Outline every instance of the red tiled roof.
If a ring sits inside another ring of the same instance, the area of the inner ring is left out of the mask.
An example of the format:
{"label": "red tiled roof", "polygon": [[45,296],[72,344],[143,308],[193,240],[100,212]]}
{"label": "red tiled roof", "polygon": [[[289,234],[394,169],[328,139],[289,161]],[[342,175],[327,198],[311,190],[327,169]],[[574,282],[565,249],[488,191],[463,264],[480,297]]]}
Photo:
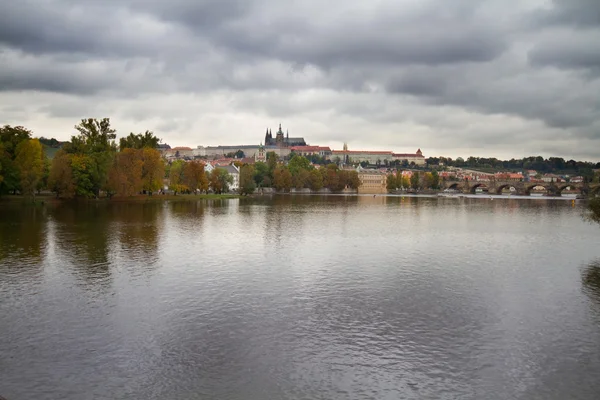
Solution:
{"label": "red tiled roof", "polygon": [[328,147],[316,146],[292,146],[290,149],[293,151],[330,151],[332,150]]}
{"label": "red tiled roof", "polygon": [[425,157],[421,154],[399,153],[393,153],[392,156],[398,158],[423,158]]}
{"label": "red tiled roof", "polygon": [[394,154],[390,151],[367,151],[347,150],[333,150],[332,153],[337,154],[384,154],[389,155]]}

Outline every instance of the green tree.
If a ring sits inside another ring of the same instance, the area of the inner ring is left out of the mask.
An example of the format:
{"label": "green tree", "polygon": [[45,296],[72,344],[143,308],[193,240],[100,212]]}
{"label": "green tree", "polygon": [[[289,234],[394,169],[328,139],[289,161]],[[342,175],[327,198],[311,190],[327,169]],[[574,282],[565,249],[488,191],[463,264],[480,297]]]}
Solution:
{"label": "green tree", "polygon": [[95,191],[94,181],[96,181],[95,172],[96,171],[95,162],[90,156],[83,154],[71,154],[71,165],[73,180],[75,187],[75,195],[85,197],[92,197],[95,195]]}
{"label": "green tree", "polygon": [[228,191],[230,186],[233,182],[233,178],[225,169],[219,168],[214,168],[209,175],[209,185],[213,192],[217,194],[221,194]]}
{"label": "green tree", "polygon": [[397,182],[396,175],[395,175],[392,173],[387,176],[386,183],[387,190],[391,191],[396,189],[397,187]]}
{"label": "green tree", "polygon": [[48,181],[48,188],[55,193],[57,197],[70,198],[75,195],[75,183],[74,181],[70,155],[61,149],[55,155],[52,161]]}
{"label": "green tree", "polygon": [[31,139],[31,132],[27,129],[21,126],[14,127],[6,125],[0,128],[0,141],[2,149],[0,152],[0,165],[2,165],[2,174],[3,178],[0,182],[0,194],[11,192],[15,192],[21,189],[21,180],[19,174],[19,170],[15,163],[17,147],[21,142]]}
{"label": "green tree", "polygon": [[141,133],[137,134],[131,133],[126,137],[120,139],[119,143],[119,147],[121,151],[126,148],[140,149],[147,148],[156,149],[161,141],[158,137],[156,137],[152,131],[146,130],[143,134]]}
{"label": "green tree", "polygon": [[432,178],[431,187],[434,189],[439,189],[439,184],[440,180],[439,173],[435,169],[430,173],[432,174]]}
{"label": "green tree", "polygon": [[277,167],[279,160],[279,159],[278,155],[274,152],[270,151],[271,152],[267,152],[267,162],[269,174],[269,176],[272,180],[274,177],[274,172]]}
{"label": "green tree", "polygon": [[254,164],[254,180],[257,186],[259,187],[264,186],[270,186],[270,182],[268,185],[265,184],[265,178],[268,178],[269,172],[269,166],[264,162],[259,161]]}
{"label": "green tree", "polygon": [[240,194],[245,195],[252,194],[256,187],[256,183],[254,179],[254,175],[255,173],[253,165],[242,165],[240,168]]}
{"label": "green tree", "polygon": [[301,170],[310,170],[312,167],[309,160],[302,156],[298,155],[294,155],[290,160],[288,164],[288,168],[292,176],[296,176]]}
{"label": "green tree", "polygon": [[420,181],[419,176],[420,175],[416,172],[414,170],[410,178],[410,184],[411,188],[415,189],[415,190],[419,188]]}
{"label": "green tree", "polygon": [[34,200],[37,186],[43,175],[43,155],[42,146],[38,139],[29,139],[21,142],[17,145],[16,152],[15,164],[19,172],[21,188],[23,195],[32,196]]}
{"label": "green tree", "polygon": [[109,169],[111,168],[116,151],[116,146],[115,141],[116,137],[115,130],[110,127],[110,121],[108,117],[101,120],[91,118],[81,120],[80,124],[76,125],[75,128],[80,134],[76,136],[72,136],[70,143],[64,146],[68,153],[87,156],[85,174],[87,179],[78,181],[76,168],[76,164],[73,164],[73,171],[77,182],[82,182],[91,184],[91,188],[89,191],[87,186],[83,188],[77,188],[76,192],[79,196],[86,192],[90,196],[98,197],[100,190],[106,188]]}

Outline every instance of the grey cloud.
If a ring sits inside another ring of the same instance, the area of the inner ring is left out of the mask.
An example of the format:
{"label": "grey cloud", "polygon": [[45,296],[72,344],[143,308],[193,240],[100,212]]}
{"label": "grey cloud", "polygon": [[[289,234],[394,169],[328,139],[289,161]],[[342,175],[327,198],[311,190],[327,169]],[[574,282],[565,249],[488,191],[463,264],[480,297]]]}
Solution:
{"label": "grey cloud", "polygon": [[551,8],[534,12],[532,16],[533,20],[538,24],[543,25],[563,25],[574,26],[580,28],[600,27],[600,3],[596,0],[553,0]]}
{"label": "grey cloud", "polygon": [[[519,138],[533,141],[561,135],[598,140],[595,129],[600,121],[600,106],[597,100],[600,42],[598,2],[594,0],[556,1],[552,8],[529,11],[521,1],[508,6],[504,0],[488,0],[483,2],[430,0],[425,2],[382,0],[375,3],[348,0],[285,2],[270,0],[177,0],[170,2],[155,0],[55,0],[51,2],[26,0],[4,2],[0,18],[0,92],[54,92],[134,103],[145,96],[178,94],[206,96],[216,93],[231,93],[231,108],[242,113],[250,110],[268,118],[284,119],[291,116],[314,118],[321,110],[338,118],[351,117],[365,122],[391,126],[417,119],[420,124],[456,132],[463,121],[444,117],[457,109],[469,114],[469,125],[476,117],[484,120],[523,119],[522,125],[512,121],[509,129],[502,131],[485,124],[477,132],[467,129],[453,139],[462,143],[500,143]],[[180,132],[191,127],[188,122],[163,115],[155,125],[169,132]],[[133,120],[155,117],[152,112],[131,106]],[[40,112],[62,117],[66,110],[40,107]],[[537,126],[535,132],[527,131],[527,123]]]}

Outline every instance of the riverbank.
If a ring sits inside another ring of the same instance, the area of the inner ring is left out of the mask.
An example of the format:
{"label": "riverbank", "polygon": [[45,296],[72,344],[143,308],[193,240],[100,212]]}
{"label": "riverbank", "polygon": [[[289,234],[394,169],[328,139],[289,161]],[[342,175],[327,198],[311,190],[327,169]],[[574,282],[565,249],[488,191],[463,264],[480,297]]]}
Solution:
{"label": "riverbank", "polygon": [[40,194],[35,197],[35,202],[30,196],[16,195],[4,195],[0,197],[0,204],[5,203],[25,203],[44,204],[49,203],[54,204],[58,203],[81,202],[129,203],[143,203],[169,201],[172,202],[180,202],[204,200],[211,200],[234,199],[241,198],[241,195],[233,194],[184,194],[174,195],[170,194],[160,195],[156,194],[151,196],[147,195],[141,195],[126,197],[113,196],[112,198],[103,197],[95,199],[80,198],[72,199],[61,199],[52,194]]}

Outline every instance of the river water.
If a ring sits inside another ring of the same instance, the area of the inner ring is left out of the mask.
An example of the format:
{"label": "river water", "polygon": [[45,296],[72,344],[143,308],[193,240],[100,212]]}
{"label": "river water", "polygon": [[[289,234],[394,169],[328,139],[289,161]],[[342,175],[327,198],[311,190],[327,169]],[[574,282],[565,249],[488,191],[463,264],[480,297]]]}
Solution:
{"label": "river water", "polygon": [[470,198],[412,198],[373,196],[283,196],[272,198],[141,204],[89,204],[36,207],[0,204],[0,394],[9,400],[50,399],[460,399],[599,399],[600,387],[600,227],[581,220],[583,206],[566,201]]}

